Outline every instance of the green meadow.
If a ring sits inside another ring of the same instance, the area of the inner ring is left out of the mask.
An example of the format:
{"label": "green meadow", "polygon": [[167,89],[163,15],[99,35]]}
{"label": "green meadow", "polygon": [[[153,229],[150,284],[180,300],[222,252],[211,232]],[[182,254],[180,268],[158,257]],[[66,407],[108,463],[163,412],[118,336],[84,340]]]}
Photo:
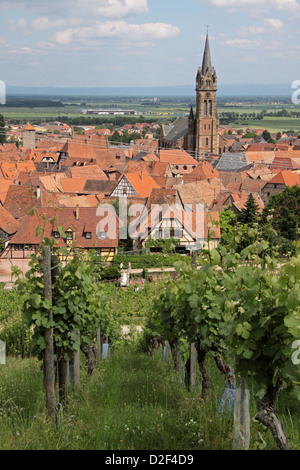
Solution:
{"label": "green meadow", "polygon": [[[87,377],[83,363],[81,369],[81,382],[79,390],[69,389],[67,402],[60,410],[57,417],[57,425],[50,421],[45,412],[45,395],[42,376],[41,363],[35,358],[22,359],[8,358],[7,365],[0,365],[0,450],[124,450],[128,451],[141,450],[228,450],[232,449],[233,429],[233,418],[232,413],[219,414],[218,402],[225,384],[224,376],[217,371],[212,358],[208,364],[208,370],[211,375],[212,385],[205,403],[200,399],[201,393],[199,379],[194,391],[188,392],[184,384],[180,383],[180,374],[173,369],[172,361],[162,361],[162,349],[156,351],[153,356],[148,356],[141,351],[137,344],[125,344],[121,345],[107,358],[101,360],[92,376]],[[285,431],[291,442],[292,448],[296,450],[300,448],[300,420],[296,402],[284,390],[280,395],[278,407],[279,416],[283,423]],[[270,432],[252,419],[251,424],[251,435],[250,450],[276,450],[276,445]],[[250,412],[251,418],[255,417],[258,391],[249,382],[245,386],[250,389]]]}

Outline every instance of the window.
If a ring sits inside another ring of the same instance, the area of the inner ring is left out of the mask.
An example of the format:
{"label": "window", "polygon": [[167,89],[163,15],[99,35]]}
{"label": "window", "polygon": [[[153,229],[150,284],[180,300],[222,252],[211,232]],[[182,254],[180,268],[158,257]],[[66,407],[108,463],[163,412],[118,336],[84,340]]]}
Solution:
{"label": "window", "polygon": [[23,249],[23,245],[17,244],[15,244],[14,247],[14,249],[18,251]]}
{"label": "window", "polygon": [[92,236],[91,232],[86,232],[85,235],[86,240],[87,239],[91,239],[92,237]]}
{"label": "window", "polygon": [[205,140],[205,144],[207,147],[209,143],[209,139],[207,137]]}
{"label": "window", "polygon": [[174,238],[179,239],[181,239],[183,235],[183,230],[181,229],[175,229],[174,232]]}
{"label": "window", "polygon": [[73,232],[71,231],[66,231],[67,239],[68,240],[73,240]]}
{"label": "window", "polygon": [[107,239],[107,232],[100,232],[100,239],[105,240]]}
{"label": "window", "polygon": [[54,238],[59,239],[60,237],[60,235],[58,231],[53,231],[53,234]]}

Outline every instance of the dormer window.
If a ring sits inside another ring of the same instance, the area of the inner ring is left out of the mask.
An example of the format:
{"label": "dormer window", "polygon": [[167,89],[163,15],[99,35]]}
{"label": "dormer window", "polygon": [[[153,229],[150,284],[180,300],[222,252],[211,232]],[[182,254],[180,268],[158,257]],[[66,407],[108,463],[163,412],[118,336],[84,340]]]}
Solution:
{"label": "dormer window", "polygon": [[92,237],[92,236],[91,232],[86,232],[85,235],[86,240],[87,239],[91,239]]}
{"label": "dormer window", "polygon": [[73,240],[73,232],[71,230],[67,230],[69,231],[66,231],[67,239],[68,240]]}
{"label": "dormer window", "polygon": [[59,239],[60,237],[60,235],[58,231],[53,231],[53,234],[54,238]]}

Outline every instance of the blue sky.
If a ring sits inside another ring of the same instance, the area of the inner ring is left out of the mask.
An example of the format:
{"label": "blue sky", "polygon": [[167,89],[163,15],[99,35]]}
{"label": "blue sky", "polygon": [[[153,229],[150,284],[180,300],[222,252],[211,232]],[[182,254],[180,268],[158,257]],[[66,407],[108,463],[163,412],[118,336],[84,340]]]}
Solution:
{"label": "blue sky", "polygon": [[9,0],[0,0],[0,79],[9,85],[30,86],[78,87],[127,86],[162,86],[193,85],[198,68],[201,64],[207,23],[209,30],[212,58],[221,85],[243,83],[263,84],[290,83],[300,79],[299,55],[300,51],[300,0],[63,0]]}

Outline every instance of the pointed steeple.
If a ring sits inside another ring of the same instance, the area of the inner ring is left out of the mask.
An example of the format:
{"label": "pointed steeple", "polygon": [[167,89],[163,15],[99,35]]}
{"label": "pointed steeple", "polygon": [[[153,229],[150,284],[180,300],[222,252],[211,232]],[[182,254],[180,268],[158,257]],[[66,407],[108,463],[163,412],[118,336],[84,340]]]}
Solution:
{"label": "pointed steeple", "polygon": [[194,114],[192,104],[190,108],[189,120],[194,120]]}
{"label": "pointed steeple", "polygon": [[205,46],[202,64],[202,74],[205,75],[208,69],[211,75],[213,74],[213,69],[211,61],[210,47],[209,43],[208,30],[207,32]]}

